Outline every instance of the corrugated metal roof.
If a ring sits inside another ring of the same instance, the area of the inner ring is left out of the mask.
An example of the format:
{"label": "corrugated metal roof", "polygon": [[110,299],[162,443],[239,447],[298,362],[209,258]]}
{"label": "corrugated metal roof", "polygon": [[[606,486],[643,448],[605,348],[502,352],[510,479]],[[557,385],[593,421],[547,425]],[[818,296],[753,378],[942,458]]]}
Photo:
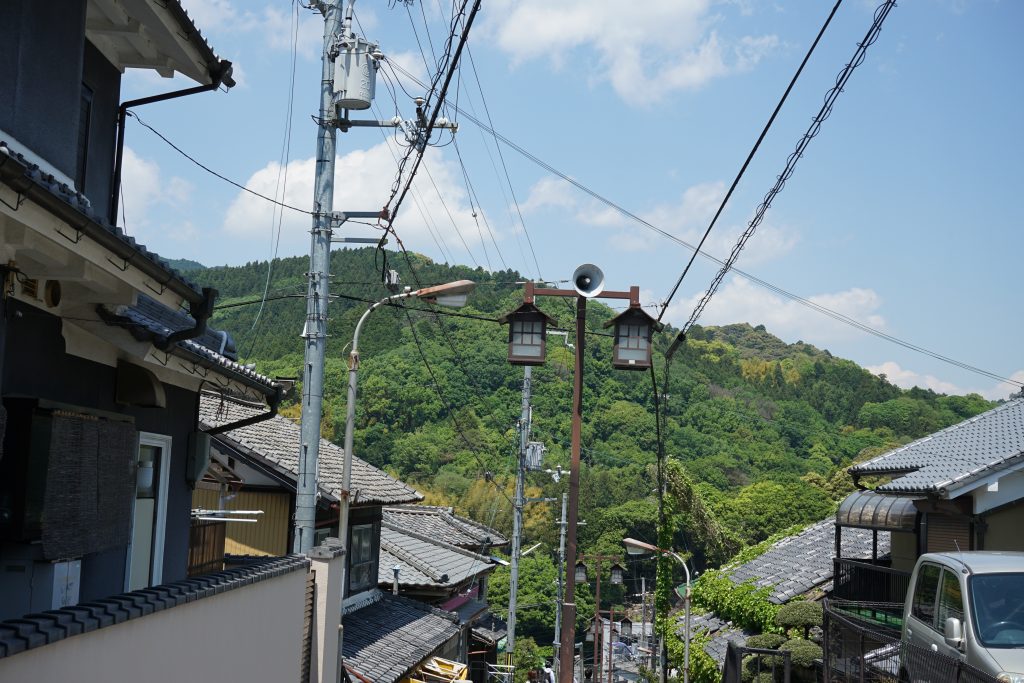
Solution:
{"label": "corrugated metal roof", "polygon": [[[292,478],[297,477],[299,445],[301,441],[300,425],[279,415],[265,421],[234,429],[215,436],[241,452],[247,452],[275,466],[278,471]],[[352,504],[388,504],[414,502],[422,499],[422,495],[411,487],[357,457],[353,457],[351,468]],[[265,413],[267,409],[205,392],[200,400],[200,421],[204,427],[213,427]],[[325,439],[321,439],[318,463],[320,490],[334,501],[340,497],[344,449]]]}
{"label": "corrugated metal roof", "polygon": [[358,674],[361,679],[378,683],[391,683],[402,679],[450,639],[460,633],[455,615],[407,598],[378,592],[377,600],[344,616],[343,661],[347,669]]}
{"label": "corrugated metal roof", "polygon": [[917,510],[911,498],[882,494],[871,491],[856,491],[842,501],[836,515],[836,522],[841,526],[845,526],[894,531],[914,531],[916,526]]}
{"label": "corrugated metal roof", "polygon": [[470,519],[456,515],[450,507],[418,505],[388,506],[383,511],[384,519],[397,527],[407,529],[439,540],[449,544],[468,549],[480,549],[485,543],[491,548],[507,545],[510,541],[493,529]]}
{"label": "corrugated metal roof", "polygon": [[[831,518],[811,525],[799,533],[779,540],[761,555],[733,569],[726,570],[730,578],[737,584],[750,580],[760,587],[772,587],[771,601],[780,604],[830,581],[834,572],[833,561],[835,542],[835,520]],[[842,556],[850,558],[870,558],[872,554],[872,531],[858,528],[842,528]],[[878,532],[878,555],[882,556],[888,553],[890,540],[888,532]]]}
{"label": "corrugated metal roof", "polygon": [[879,492],[888,492],[901,494],[922,493],[935,493],[946,495],[986,475],[1024,462],[1024,399],[1014,399],[991,410],[850,468],[851,473],[857,475],[875,475],[890,474],[901,475],[875,489]]}

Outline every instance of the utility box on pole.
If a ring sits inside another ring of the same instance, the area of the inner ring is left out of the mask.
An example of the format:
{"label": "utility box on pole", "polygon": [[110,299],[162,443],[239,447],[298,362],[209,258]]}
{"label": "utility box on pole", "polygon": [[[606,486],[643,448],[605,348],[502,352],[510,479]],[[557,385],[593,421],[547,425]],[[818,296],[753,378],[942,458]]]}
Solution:
{"label": "utility box on pole", "polygon": [[537,471],[542,469],[543,463],[543,456],[546,450],[545,444],[538,442],[530,442],[526,445],[525,456],[525,466],[528,471]]}
{"label": "utility box on pole", "polygon": [[378,45],[367,41],[362,37],[350,34],[341,37],[338,43],[338,54],[334,60],[333,102],[338,109],[363,110],[370,108],[375,96],[376,75],[381,55]]}

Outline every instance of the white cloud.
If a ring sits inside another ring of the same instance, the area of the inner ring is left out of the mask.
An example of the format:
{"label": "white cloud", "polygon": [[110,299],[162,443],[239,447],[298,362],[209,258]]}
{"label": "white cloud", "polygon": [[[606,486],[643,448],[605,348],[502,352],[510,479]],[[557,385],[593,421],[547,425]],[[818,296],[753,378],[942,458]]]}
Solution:
{"label": "white cloud", "polygon": [[[295,9],[267,6],[255,11],[249,9],[249,3],[244,3],[244,10],[230,0],[183,0],[183,4],[199,29],[206,34],[214,33],[225,34],[260,34],[267,46],[275,50],[290,51],[292,43],[294,14]],[[322,51],[323,18],[319,13],[303,11],[299,7],[298,12],[297,53],[307,59],[318,59]]]}
{"label": "white cloud", "polygon": [[569,61],[569,51],[585,47],[598,55],[591,72],[596,79],[609,82],[623,100],[646,105],[656,102],[671,91],[699,88],[715,78],[751,68],[779,45],[776,36],[745,36],[734,42],[722,38],[712,27],[717,18],[711,13],[711,0],[647,0],[633,3],[614,0],[564,0],[556,4],[543,0],[495,0],[491,16],[498,17],[486,28],[494,34],[497,45],[511,55],[513,65],[536,59],[547,59],[558,69]]}
{"label": "white cloud", "polygon": [[[938,393],[962,395],[970,393],[977,393],[990,400],[1006,399],[1010,394],[1020,391],[1020,385],[1003,382],[985,388],[973,387],[962,387],[929,374],[922,374],[912,370],[903,368],[897,363],[893,361],[887,361],[877,365],[864,368],[877,375],[885,375],[890,382],[904,389],[915,387],[930,389]],[[1018,370],[1009,377],[1016,382],[1024,382],[1024,370]]]}
{"label": "white cloud", "polygon": [[[834,320],[798,302],[780,297],[740,276],[732,276],[718,291],[704,310],[698,322],[704,325],[720,325],[746,322],[752,325],[764,324],[772,333],[789,342],[801,340],[821,346],[855,338],[862,333],[846,324]],[[872,289],[852,288],[841,292],[820,294],[808,297],[811,301],[854,319],[864,322],[878,329],[884,329],[886,325],[884,318],[876,312],[881,306],[881,299]],[[678,327],[685,323],[703,295],[703,290],[688,299],[677,300],[670,305],[665,319]]]}
{"label": "white cloud", "polygon": [[122,204],[126,231],[144,243],[158,233],[174,237],[180,234],[184,222],[180,220],[181,210],[189,205],[195,187],[188,181],[177,176],[165,177],[157,163],[141,157],[130,147],[126,146],[124,150],[122,178]]}
{"label": "white cloud", "polygon": [[576,203],[572,187],[562,179],[552,176],[548,176],[541,179],[530,188],[527,200],[520,205],[520,209],[525,213],[539,210],[548,207],[567,209],[574,207]]}
{"label": "white cloud", "polygon": [[[394,224],[395,229],[408,249],[439,257],[435,238],[461,262],[470,262],[463,240],[481,265],[485,265],[478,231],[461,182],[461,174],[434,148],[429,148],[413,187],[415,196],[407,197]],[[386,142],[368,149],[353,151],[337,159],[334,207],[340,211],[376,211],[387,203],[397,164]],[[223,226],[226,232],[237,238],[264,240],[269,245],[275,207],[264,200],[240,191],[227,210]],[[314,189],[314,158],[291,161],[288,166],[288,184],[283,203],[310,211]],[[310,216],[285,208],[279,254],[283,256],[306,253],[309,247]],[[270,197],[279,196],[277,185],[280,165],[273,161],[252,175],[245,184],[247,188]],[[368,226],[353,223],[336,232],[337,236],[380,236],[380,231]],[[493,230],[496,221],[489,219]]]}

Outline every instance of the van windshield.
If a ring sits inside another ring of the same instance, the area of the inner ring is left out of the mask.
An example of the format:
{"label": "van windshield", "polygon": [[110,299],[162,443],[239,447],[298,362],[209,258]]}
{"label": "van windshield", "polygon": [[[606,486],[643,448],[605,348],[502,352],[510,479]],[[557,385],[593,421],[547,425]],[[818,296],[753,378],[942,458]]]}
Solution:
{"label": "van windshield", "polygon": [[980,642],[986,647],[1003,648],[1024,647],[1024,573],[985,574],[970,577],[971,608],[976,634]]}

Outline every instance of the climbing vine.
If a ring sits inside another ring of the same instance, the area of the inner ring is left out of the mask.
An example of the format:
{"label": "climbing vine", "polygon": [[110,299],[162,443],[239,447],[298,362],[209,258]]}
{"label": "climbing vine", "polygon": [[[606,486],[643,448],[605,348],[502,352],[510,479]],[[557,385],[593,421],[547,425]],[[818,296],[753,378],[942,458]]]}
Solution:
{"label": "climbing vine", "polygon": [[780,628],[774,623],[779,606],[770,601],[771,587],[758,588],[752,581],[736,584],[722,571],[710,570],[700,577],[693,587],[693,599],[695,604],[717,614],[720,618],[731,621],[740,627],[761,633],[779,632]]}

